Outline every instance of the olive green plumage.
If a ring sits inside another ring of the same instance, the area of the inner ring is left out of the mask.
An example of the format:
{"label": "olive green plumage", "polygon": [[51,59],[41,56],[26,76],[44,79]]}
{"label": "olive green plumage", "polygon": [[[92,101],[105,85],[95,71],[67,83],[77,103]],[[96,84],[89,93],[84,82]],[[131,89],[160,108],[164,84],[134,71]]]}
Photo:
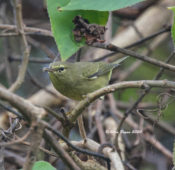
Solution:
{"label": "olive green plumage", "polygon": [[75,100],[82,100],[85,95],[103,87],[107,85],[110,79],[112,71],[115,68],[123,61],[128,57],[125,57],[113,63],[99,62],[77,62],[73,63],[65,62],[55,62],[50,64],[49,68],[45,68],[45,71],[48,71],[50,79],[54,87],[63,95]]}

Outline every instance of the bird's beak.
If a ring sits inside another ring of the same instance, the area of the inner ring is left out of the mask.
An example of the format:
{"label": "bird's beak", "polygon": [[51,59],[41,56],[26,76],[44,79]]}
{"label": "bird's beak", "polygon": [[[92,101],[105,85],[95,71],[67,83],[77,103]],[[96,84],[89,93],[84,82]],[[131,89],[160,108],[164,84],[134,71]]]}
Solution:
{"label": "bird's beak", "polygon": [[56,71],[55,68],[52,68],[44,67],[43,70],[44,72],[48,71],[46,72],[52,72]]}

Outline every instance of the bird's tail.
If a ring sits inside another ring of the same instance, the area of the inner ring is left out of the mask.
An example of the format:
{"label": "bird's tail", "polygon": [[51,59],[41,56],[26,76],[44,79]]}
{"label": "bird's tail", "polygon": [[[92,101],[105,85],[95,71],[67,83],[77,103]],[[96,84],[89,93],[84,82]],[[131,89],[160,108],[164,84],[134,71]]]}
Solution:
{"label": "bird's tail", "polygon": [[130,57],[128,56],[124,56],[126,57],[123,57],[112,63],[114,66],[115,67],[117,67],[122,63],[128,58]]}

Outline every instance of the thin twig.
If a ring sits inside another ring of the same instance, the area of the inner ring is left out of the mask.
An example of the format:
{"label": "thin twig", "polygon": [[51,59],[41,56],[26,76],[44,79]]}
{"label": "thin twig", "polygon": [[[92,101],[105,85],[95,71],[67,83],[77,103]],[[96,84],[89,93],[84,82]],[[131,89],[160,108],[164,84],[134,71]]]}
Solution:
{"label": "thin twig", "polygon": [[165,69],[175,72],[175,66],[170,64],[167,64],[161,61],[157,60],[153,58],[151,58],[147,56],[142,55],[130,50],[118,47],[112,44],[97,44],[97,43],[91,46],[95,47],[100,48],[112,51],[119,52],[123,54],[131,56],[138,59],[149,63],[154,65],[158,67],[163,67]]}
{"label": "thin twig", "polygon": [[104,131],[102,124],[102,122],[100,118],[101,118],[101,114],[102,110],[103,102],[102,100],[98,100],[97,103],[96,107],[95,120],[96,125],[99,137],[100,143],[102,144],[106,142],[106,139]]}
{"label": "thin twig", "polygon": [[[142,134],[146,141],[150,142],[156,149],[160,151],[166,156],[169,158],[173,156],[172,155],[169,150],[164,147],[159,141],[155,139],[156,138],[152,136],[147,133],[144,133]],[[116,109],[114,101],[111,97],[112,97],[114,96],[110,95],[110,99],[112,99],[110,103],[111,105],[111,109],[114,114],[118,116],[117,117],[120,119],[123,119],[124,115],[123,117],[123,113],[120,113],[120,111]],[[139,125],[131,119],[129,118],[124,121],[128,124],[128,125],[134,129],[138,129],[139,127]],[[164,128],[162,126],[160,127],[164,130],[167,128]],[[171,133],[172,132],[168,130],[167,132]],[[149,119],[146,119],[146,121],[149,121]],[[147,116],[146,114],[145,116]],[[173,132],[172,134],[174,134]]]}
{"label": "thin twig", "polygon": [[18,151],[18,153],[9,149],[10,150],[6,149],[5,148],[4,154],[7,159],[7,163],[9,161],[12,166],[12,162],[10,162],[11,158],[13,159],[13,164],[17,164],[15,165],[22,167],[25,162],[25,158],[21,155],[20,155]]}
{"label": "thin twig", "polygon": [[159,35],[163,34],[164,33],[170,32],[171,30],[171,26],[167,26],[169,27],[166,27],[162,29],[155,33],[153,33],[153,34],[143,38],[132,44],[125,47],[126,48],[130,48],[134,47],[138,45],[140,45],[146,41],[147,41],[158,36]]}
{"label": "thin twig", "polygon": [[[4,63],[6,74],[8,85],[9,87],[12,83],[12,74],[11,65],[9,64],[8,57],[11,53],[10,46],[9,47],[10,43],[10,42],[8,38],[3,38],[2,48],[4,49]],[[7,23],[5,22],[9,22],[8,16],[7,18],[6,16],[7,12],[8,8],[7,10],[7,5],[6,3],[2,3],[1,5],[0,16],[2,18],[2,22]]]}
{"label": "thin twig", "polygon": [[[170,32],[171,28],[171,26],[167,26],[169,27],[166,27],[155,33],[154,33],[151,35],[141,39],[136,42],[133,43],[129,45],[124,47],[126,49],[128,49],[136,46],[139,45],[143,44],[144,42],[156,37],[159,35],[164,34],[162,33]],[[110,53],[106,55],[96,59],[93,61],[100,61],[105,59],[111,56],[114,56],[112,55],[119,53],[117,52],[114,52]]]}
{"label": "thin twig", "polygon": [[28,42],[32,44],[34,46],[39,49],[42,49],[47,56],[51,59],[53,59],[50,61],[53,61],[56,57],[56,55],[44,44],[40,42],[39,42],[34,39],[30,37],[27,37]]}
{"label": "thin twig", "polygon": [[77,119],[80,135],[83,139],[85,143],[86,141],[86,137],[87,139],[86,134],[86,133],[84,125],[83,118],[82,114],[78,117],[78,121]]}
{"label": "thin twig", "polygon": [[[29,61],[30,63],[43,64],[47,64],[52,62],[52,60],[48,59],[38,58],[30,57]],[[20,58],[9,56],[8,58],[9,62],[13,62],[14,61],[19,62],[23,60]]]}
{"label": "thin twig", "polygon": [[1,170],[5,170],[4,163],[4,147],[0,147],[0,168]]}
{"label": "thin twig", "polygon": [[29,70],[30,69],[27,69],[27,73],[29,76],[32,83],[40,89],[42,89],[46,91],[48,93],[54,96],[54,97],[58,97],[55,93],[48,89],[46,89],[48,88],[44,86],[34,77],[33,76]]}
{"label": "thin twig", "polygon": [[28,132],[22,137],[16,140],[14,140],[10,142],[2,142],[1,141],[0,146],[7,146],[17,144],[22,142],[27,139],[27,137],[30,135],[31,131],[31,127]]}
{"label": "thin twig", "polygon": [[[125,112],[124,116],[119,125],[117,131],[121,131],[119,130],[121,129],[124,122],[130,113],[132,113],[132,112],[138,105],[142,100],[150,91],[152,88],[151,86],[148,86],[146,89],[134,104]],[[157,74],[154,79],[155,80],[161,79],[160,78],[164,71],[164,68],[160,68],[159,72]],[[173,51],[167,59],[166,62],[167,63],[174,57],[175,53],[175,51]],[[118,134],[116,134],[116,146],[118,142],[117,143],[118,139]]]}
{"label": "thin twig", "polygon": [[173,155],[170,151],[163,146],[159,141],[154,138],[156,137],[154,137],[147,132],[146,132],[144,136],[144,138],[147,142],[151,143],[154,147],[161,151],[167,158],[170,158],[168,159],[172,161]]}
{"label": "thin twig", "polygon": [[81,59],[81,53],[82,49],[80,48],[76,54],[75,59],[76,57],[76,62],[79,62]]}
{"label": "thin twig", "polygon": [[9,89],[10,91],[14,91],[18,89],[20,87],[24,80],[26,71],[27,69],[28,61],[29,59],[30,49],[28,45],[26,37],[24,33],[23,23],[22,16],[22,7],[21,3],[17,0],[14,0],[14,4],[16,11],[16,20],[17,28],[17,32],[20,33],[22,40],[22,45],[24,46],[23,61],[22,61],[20,69],[16,80],[11,86]]}
{"label": "thin twig", "polygon": [[12,109],[1,102],[0,103],[0,107],[1,107],[10,112],[14,114],[18,117],[22,119],[23,117],[20,113],[15,110]]}
{"label": "thin twig", "polygon": [[[51,32],[51,31],[43,29],[31,27],[25,27],[24,25],[24,30],[27,34],[38,35],[46,36],[53,37],[52,33]],[[7,30],[5,29],[12,30],[16,30],[17,28],[17,26],[13,25],[4,24],[0,24],[0,29],[2,29]]]}
{"label": "thin twig", "polygon": [[38,122],[35,120],[33,120],[31,127],[31,131],[30,136],[31,146],[28,152],[26,160],[24,165],[23,166],[23,170],[31,170],[33,165],[37,159],[37,155],[40,143],[42,139],[44,129],[44,125],[42,123]]}
{"label": "thin twig", "polygon": [[[51,156],[56,157],[58,156],[53,152],[46,149],[40,146],[39,145],[39,149],[45,153]],[[29,143],[30,142],[24,141],[19,142],[25,145],[30,146],[32,145]]]}
{"label": "thin twig", "polygon": [[65,120],[59,115],[57,114],[59,113],[57,113],[53,110],[51,108],[44,106],[46,107],[44,107],[47,112],[48,110],[48,114],[49,113],[53,116],[59,121],[60,121],[63,125]]}
{"label": "thin twig", "polygon": [[11,33],[2,33],[1,32],[0,37],[8,37],[19,36],[21,34],[13,32]]}
{"label": "thin twig", "polygon": [[156,124],[156,126],[157,128],[162,130],[166,132],[167,133],[171,134],[171,135],[175,136],[175,128],[168,123],[167,123],[163,121],[155,122],[157,121],[156,120],[156,118],[154,117],[148,116],[148,114],[143,111],[142,113],[141,111],[142,115],[146,118],[145,120],[150,123],[154,123],[156,122]]}
{"label": "thin twig", "polygon": [[72,159],[69,155],[60,145],[56,140],[57,139],[55,139],[50,135],[48,131],[45,131],[44,136],[45,140],[53,149],[60,157],[63,161],[70,169],[75,170],[80,170],[80,169]]}

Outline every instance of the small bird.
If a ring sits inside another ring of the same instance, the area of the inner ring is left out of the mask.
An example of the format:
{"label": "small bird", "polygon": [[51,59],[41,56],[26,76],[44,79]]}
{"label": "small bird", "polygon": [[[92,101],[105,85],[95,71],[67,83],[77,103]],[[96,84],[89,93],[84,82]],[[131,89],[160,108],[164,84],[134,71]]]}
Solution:
{"label": "small bird", "polygon": [[87,94],[92,92],[105,86],[108,85],[111,75],[113,69],[118,67],[122,61],[123,62],[128,57],[124,57],[120,59],[113,63],[99,62],[76,62],[72,63],[68,62],[54,62],[50,64],[49,68],[45,68],[42,70],[47,71],[48,71],[50,79],[55,89],[65,96],[74,100],[82,100]]}

